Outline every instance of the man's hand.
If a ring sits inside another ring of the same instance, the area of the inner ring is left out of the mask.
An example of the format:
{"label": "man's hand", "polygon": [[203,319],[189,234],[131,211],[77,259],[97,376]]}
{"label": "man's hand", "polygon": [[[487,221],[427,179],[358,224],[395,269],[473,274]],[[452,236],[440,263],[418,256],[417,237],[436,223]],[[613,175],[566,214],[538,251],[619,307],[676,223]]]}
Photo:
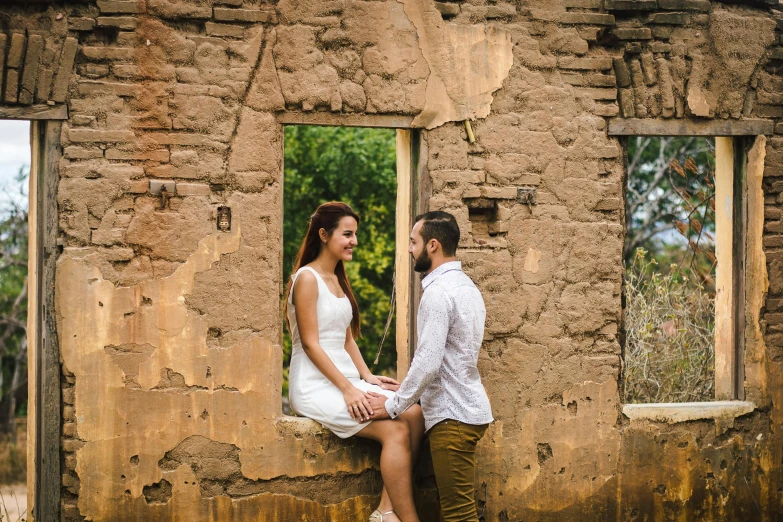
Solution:
{"label": "man's hand", "polygon": [[369,397],[368,401],[373,414],[369,416],[371,420],[378,420],[389,419],[390,417],[385,407],[385,403],[388,397],[371,391],[366,393]]}
{"label": "man's hand", "polygon": [[389,377],[381,376],[369,375],[363,379],[370,384],[376,385],[385,390],[396,391],[401,387],[399,382]]}

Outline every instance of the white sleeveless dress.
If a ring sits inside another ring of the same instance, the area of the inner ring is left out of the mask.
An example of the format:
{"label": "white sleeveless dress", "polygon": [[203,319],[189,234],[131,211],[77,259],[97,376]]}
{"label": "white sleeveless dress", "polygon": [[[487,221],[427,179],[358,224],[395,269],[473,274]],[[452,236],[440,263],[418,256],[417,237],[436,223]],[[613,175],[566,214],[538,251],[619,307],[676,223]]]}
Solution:
{"label": "white sleeveless dress", "polygon": [[359,372],[345,348],[346,332],[352,318],[352,308],[348,297],[338,298],[332,293],[316,270],[306,266],[301,268],[294,274],[291,293],[288,297],[288,320],[291,328],[292,344],[292,355],[289,372],[289,399],[292,410],[298,415],[310,418],[320,423],[341,438],[350,437],[366,427],[371,421],[360,423],[351,418],[342,392],[317,369],[303,349],[296,320],[295,307],[292,301],[293,287],[302,271],[309,270],[315,275],[318,286],[318,295],[316,308],[320,345],[341,373],[357,388],[363,391],[372,391],[392,398],[395,393],[368,383],[359,377]]}

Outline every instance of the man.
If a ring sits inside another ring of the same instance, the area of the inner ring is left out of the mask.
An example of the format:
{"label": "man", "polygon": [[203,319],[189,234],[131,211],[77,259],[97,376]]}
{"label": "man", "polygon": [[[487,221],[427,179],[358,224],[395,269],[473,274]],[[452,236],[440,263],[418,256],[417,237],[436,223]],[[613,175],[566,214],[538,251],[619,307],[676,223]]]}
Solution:
{"label": "man", "polygon": [[417,316],[418,344],[410,369],[392,400],[375,393],[370,401],[374,419],[395,417],[420,400],[428,434],[444,522],[461,521],[478,522],[475,501],[475,448],[493,418],[489,400],[479,376],[477,362],[483,336],[486,312],[482,296],[472,281],[463,271],[455,256],[460,234],[456,220],[451,214],[441,211],[432,211],[416,217],[410,240],[409,250],[415,261],[415,271],[425,274],[422,280],[423,293]]}

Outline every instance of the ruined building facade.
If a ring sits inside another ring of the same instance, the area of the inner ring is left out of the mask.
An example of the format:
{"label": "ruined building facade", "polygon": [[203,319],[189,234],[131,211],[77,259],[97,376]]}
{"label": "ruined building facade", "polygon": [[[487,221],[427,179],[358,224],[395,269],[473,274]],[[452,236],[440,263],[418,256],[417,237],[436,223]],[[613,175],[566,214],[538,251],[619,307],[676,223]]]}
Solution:
{"label": "ruined building facade", "polygon": [[[484,295],[489,314],[479,366],[497,418],[480,444],[476,495],[485,520],[778,520],[783,509],[783,137],[783,15],[761,0],[740,5],[708,0],[278,0],[69,0],[57,2],[4,2],[0,10],[0,116],[35,119],[32,218],[30,485],[38,520],[264,520],[351,521],[365,518],[379,495],[378,447],[357,440],[341,441],[310,421],[286,416],[281,412],[282,174],[284,124],[372,125],[399,129],[398,154],[410,162],[411,210],[444,209],[457,215],[463,232],[459,256]],[[746,190],[735,309],[737,353],[727,355],[719,397],[735,401],[679,410],[627,408],[621,401],[625,136],[646,134],[729,135]],[[417,474],[418,499],[424,521],[438,516],[434,480],[425,458]],[[218,206],[231,208],[229,230],[217,228]],[[153,192],[160,179],[168,181],[165,197]],[[408,363],[401,350],[401,374]]]}

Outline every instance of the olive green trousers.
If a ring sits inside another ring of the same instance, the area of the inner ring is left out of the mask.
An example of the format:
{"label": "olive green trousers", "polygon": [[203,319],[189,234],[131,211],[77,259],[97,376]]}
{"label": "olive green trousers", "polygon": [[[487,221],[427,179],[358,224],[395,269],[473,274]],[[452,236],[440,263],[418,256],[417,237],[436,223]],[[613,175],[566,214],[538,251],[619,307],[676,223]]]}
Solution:
{"label": "olive green trousers", "polygon": [[472,425],[449,419],[441,422],[432,427],[428,434],[433,465],[440,498],[441,518],[444,522],[478,522],[475,500],[475,481],[476,459],[475,453],[477,444],[489,425]]}

